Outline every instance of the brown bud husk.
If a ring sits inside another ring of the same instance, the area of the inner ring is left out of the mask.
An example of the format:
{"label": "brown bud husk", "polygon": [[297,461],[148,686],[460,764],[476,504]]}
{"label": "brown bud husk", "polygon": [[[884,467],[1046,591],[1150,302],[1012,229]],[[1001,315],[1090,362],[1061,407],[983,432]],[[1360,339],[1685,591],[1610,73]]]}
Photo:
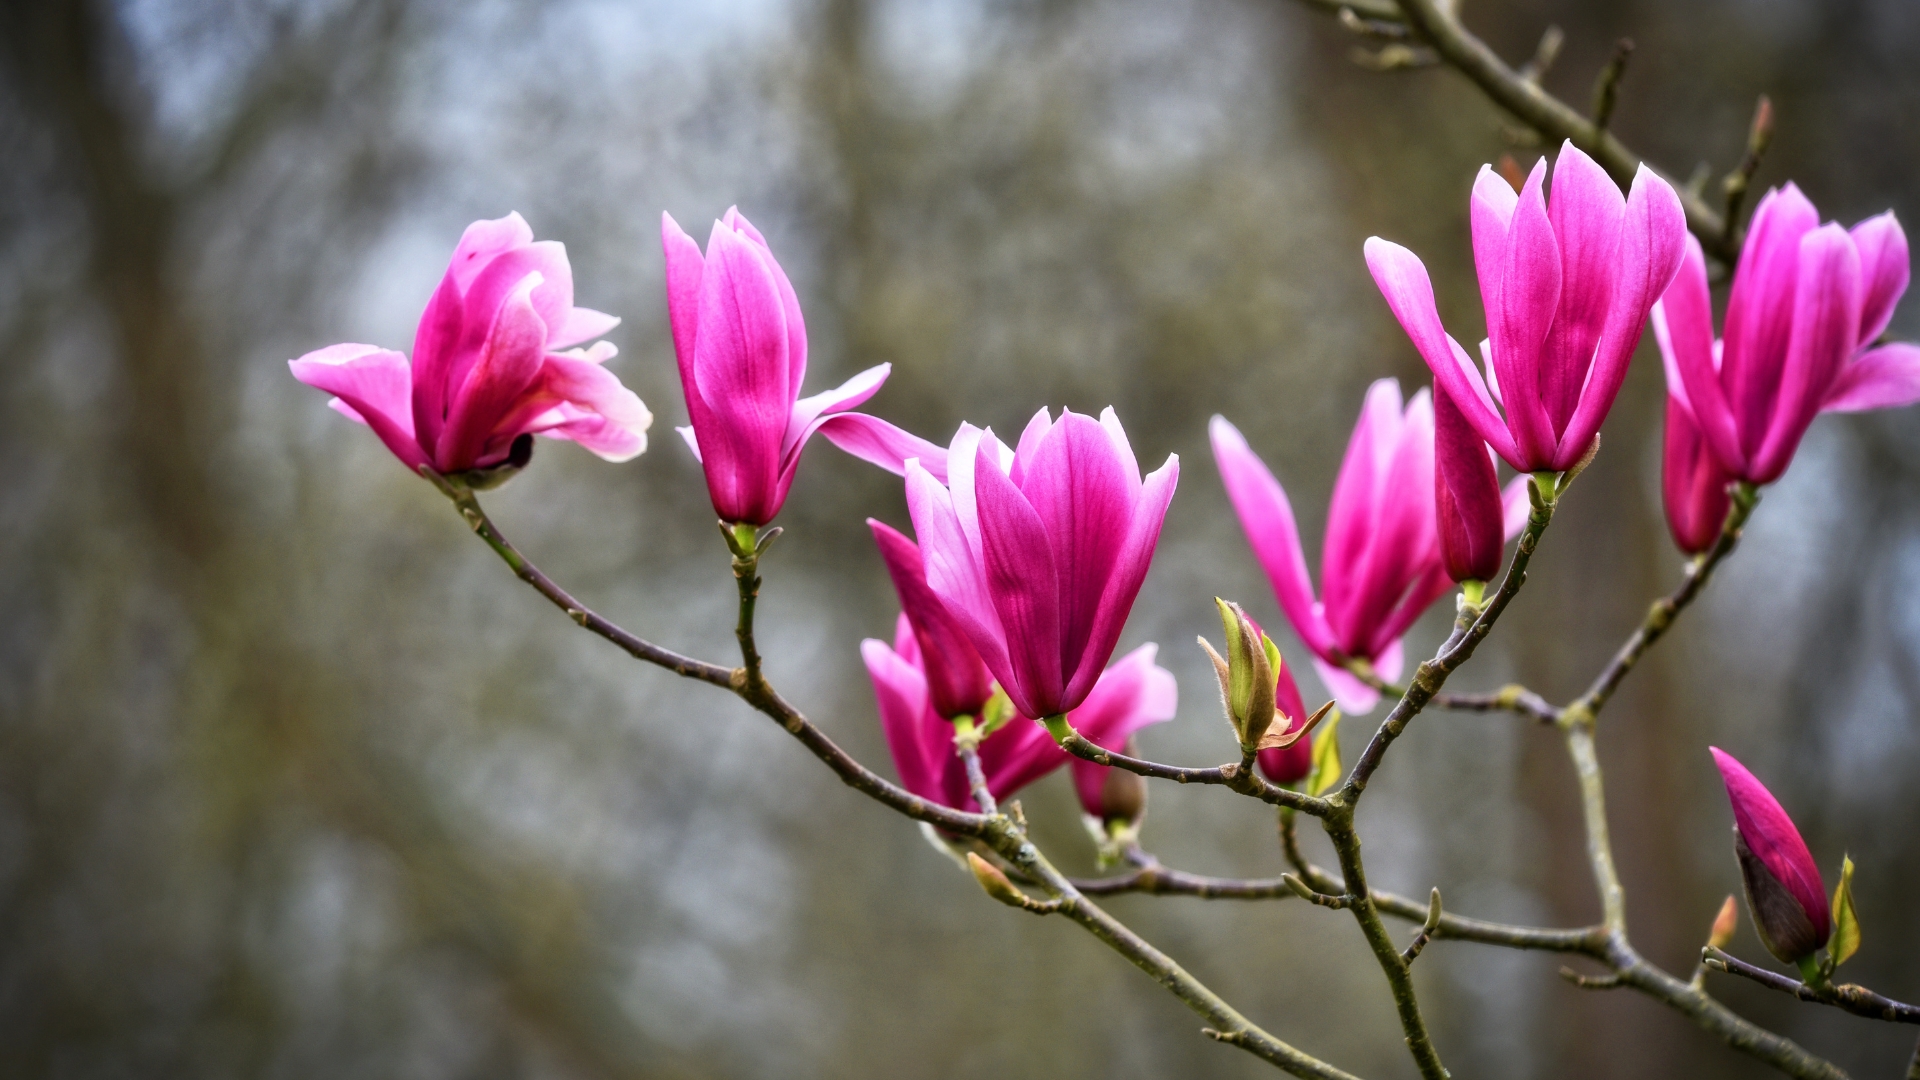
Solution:
{"label": "brown bud husk", "polygon": [[1825,943],[1818,935],[1811,919],[1803,906],[1752,852],[1736,827],[1734,831],[1736,856],[1739,862],[1749,909],[1757,932],[1763,943],[1774,956],[1784,962],[1794,964],[1812,955]]}
{"label": "brown bud husk", "polygon": [[1122,768],[1109,768],[1101,791],[1101,816],[1106,823],[1121,822],[1134,825],[1144,816],[1147,800],[1147,787],[1143,778]]}

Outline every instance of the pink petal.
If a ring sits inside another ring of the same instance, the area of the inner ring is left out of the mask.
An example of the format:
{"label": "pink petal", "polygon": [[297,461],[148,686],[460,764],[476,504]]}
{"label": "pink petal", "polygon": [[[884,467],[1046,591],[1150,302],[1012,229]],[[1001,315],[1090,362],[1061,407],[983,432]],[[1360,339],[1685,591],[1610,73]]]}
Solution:
{"label": "pink petal", "polygon": [[1012,464],[1007,470],[1010,479],[1018,486],[1022,485],[1030,462],[1047,434],[1052,430],[1054,422],[1047,407],[1041,407],[1028,422],[1017,441]]}
{"label": "pink petal", "polygon": [[1005,632],[995,609],[979,557],[961,527],[948,489],[940,484],[916,461],[906,467],[906,493],[910,516],[919,539],[919,545],[928,584],[994,674],[1005,682],[1005,674],[1010,670]]}
{"label": "pink petal", "polygon": [[1683,256],[1686,228],[1684,212],[1672,186],[1642,165],[1637,173],[1627,199],[1618,257],[1618,269],[1605,327],[1573,417],[1567,424],[1550,467],[1557,472],[1568,469],[1585,456],[1616,398],[1650,311],[1672,280]]}
{"label": "pink petal", "polygon": [[[1302,738],[1290,746],[1259,751],[1258,766],[1270,781],[1283,784],[1295,783],[1309,776],[1312,766],[1312,743],[1310,738]],[[1297,731],[1305,724],[1308,714],[1290,668],[1283,664],[1277,678],[1275,705],[1278,711],[1289,719],[1282,733]]]}
{"label": "pink petal", "polygon": [[601,365],[585,360],[549,355],[541,372],[544,391],[566,402],[567,423],[544,432],[549,436],[573,440],[606,460],[627,461],[644,450],[652,415],[638,397]]}
{"label": "pink petal", "polygon": [[471,365],[471,357],[461,356],[465,311],[458,282],[450,269],[429,301],[416,327],[413,351],[411,424],[421,445],[427,447],[438,445],[454,387],[451,378],[455,369],[467,370]]}
{"label": "pink petal", "polygon": [[[1043,726],[1030,719],[1022,717],[1013,720],[985,740],[980,747],[981,765],[995,799],[1007,798],[1034,781],[1059,768],[1077,760],[1056,745]],[[975,808],[970,796],[965,806]]]}
{"label": "pink petal", "polygon": [[710,425],[701,428],[696,418],[710,491],[717,512],[729,520],[763,524],[778,512],[782,458],[781,449],[796,397],[789,382],[788,335],[780,293],[762,251],[718,222],[710,237],[702,281],[693,371],[695,387],[710,413]]}
{"label": "pink petal", "polygon": [[1437,379],[1442,383],[1480,435],[1505,459],[1514,464],[1519,458],[1506,423],[1490,405],[1486,389],[1472,373],[1472,363],[1445,331],[1437,314],[1430,280],[1422,262],[1406,248],[1372,236],[1365,242],[1364,253],[1371,273],[1384,298]]}
{"label": "pink petal", "polygon": [[1819,940],[1826,941],[1831,929],[1830,907],[1819,870],[1797,828],[1777,800],[1741,763],[1717,748],[1710,748],[1727,790],[1739,833],[1753,854],[1804,908]]}
{"label": "pink petal", "polygon": [[[528,275],[539,274],[542,280],[530,293],[530,303],[545,327],[563,327],[573,311],[573,286],[570,266],[563,244],[551,240],[530,243],[499,253],[475,276],[463,295],[464,311],[463,344],[471,348],[487,337],[504,304],[519,291]],[[457,367],[450,375],[457,386],[463,373]]]}
{"label": "pink petal", "polygon": [[1070,707],[1079,703],[1111,656],[1148,571],[1170,502],[1178,485],[1178,455],[1169,455],[1162,467],[1143,479],[1138,499],[1134,500],[1131,522],[1120,539],[1120,546],[1085,644],[1080,651],[1066,687],[1065,698]]}
{"label": "pink petal", "polygon": [[1142,487],[1141,474],[1135,454],[1113,408],[1109,406],[1102,410],[1098,421],[1110,440],[1119,464],[1119,470],[1126,482],[1129,502],[1138,500]]}
{"label": "pink petal", "polygon": [[858,407],[877,393],[890,374],[891,365],[884,363],[860,372],[836,388],[794,401],[782,439],[781,451],[784,468],[796,463],[801,449],[816,427],[815,421],[824,415],[843,412]]}
{"label": "pink petal", "polygon": [[[1486,309],[1491,350],[1509,426],[1521,461],[1515,465],[1523,471],[1535,471],[1549,466],[1557,439],[1540,393],[1549,380],[1543,347],[1558,308],[1562,286],[1561,257],[1541,192],[1545,163],[1535,169],[1521,193],[1507,235],[1501,263],[1499,292]],[[1456,401],[1466,408],[1464,399],[1456,395]]]}
{"label": "pink petal", "polygon": [[991,677],[975,648],[927,582],[925,566],[918,547],[911,540],[890,527],[871,518],[867,521],[899,598],[903,615],[913,628],[935,713],[945,718],[977,714],[992,694]]}
{"label": "pink petal", "polygon": [[942,804],[948,801],[939,781],[950,749],[941,742],[950,742],[950,726],[929,711],[925,679],[919,670],[896,654],[885,642],[870,638],[862,641],[861,652],[873,685],[882,727],[901,785],[914,794]]}
{"label": "pink petal", "polygon": [[1291,625],[1309,649],[1318,654],[1329,653],[1334,645],[1332,632],[1323,615],[1315,609],[1314,596],[1293,512],[1283,488],[1259,458],[1253,453],[1240,432],[1221,415],[1211,419],[1209,429],[1213,453],[1227,493],[1256,556],[1270,580],[1278,602]]}
{"label": "pink petal", "polygon": [[1692,414],[1681,401],[1670,396],[1667,404],[1662,473],[1663,504],[1670,532],[1680,550],[1690,555],[1706,551],[1716,543],[1730,504],[1727,486],[1732,478],[1722,469],[1695,424]]}
{"label": "pink petal", "polygon": [[563,320],[557,329],[552,330],[547,344],[549,349],[556,350],[601,338],[622,321],[618,317],[583,307],[572,307],[567,311]]}
{"label": "pink petal", "polygon": [[1685,237],[1682,263],[1660,302],[1655,305],[1654,331],[1668,370],[1669,391],[1680,394],[1715,454],[1732,470],[1741,470],[1746,465],[1737,425],[1723,388],[1714,352],[1712,313],[1704,256],[1698,241],[1689,234]]}
{"label": "pink petal", "polygon": [[1625,201],[1610,177],[1587,155],[1568,141],[1562,145],[1554,170],[1549,215],[1562,260],[1562,283],[1559,306],[1545,344],[1541,395],[1557,439],[1575,412],[1605,326],[1619,275]]}
{"label": "pink petal", "polygon": [[1365,584],[1363,578],[1369,542],[1377,530],[1383,489],[1400,440],[1403,403],[1398,382],[1392,378],[1377,380],[1370,386],[1337,475],[1330,502],[1322,554],[1321,595],[1328,622],[1341,637],[1351,624],[1353,609]]}
{"label": "pink petal", "polygon": [[1452,580],[1491,580],[1499,570],[1504,548],[1504,506],[1494,466],[1485,445],[1438,386],[1433,393],[1434,431],[1434,480],[1436,524],[1443,564]]}
{"label": "pink petal", "polygon": [[756,246],[763,255],[775,284],[783,310],[788,337],[789,388],[795,397],[803,384],[808,355],[804,321],[797,295],[783,269],[774,257],[766,240],[735,207],[728,210],[723,222],[742,238]]}
{"label": "pink petal", "polygon": [[406,359],[399,353],[374,346],[348,343],[314,351],[288,363],[292,373],[300,382],[335,395],[337,400],[352,410],[408,468],[416,470],[429,460],[414,437],[411,412],[411,373]]}
{"label": "pink petal", "polygon": [[1822,407],[1822,411],[1853,412],[1908,406],[1920,400],[1920,346],[1906,343],[1892,343],[1864,353],[1843,367],[1834,382]]}
{"label": "pink petal", "polygon": [[904,477],[907,461],[917,459],[938,480],[946,482],[946,448],[914,435],[884,420],[862,413],[836,413],[823,419],[817,432],[846,453]]}
{"label": "pink petal", "polygon": [[[1065,712],[1062,648],[1061,574],[1046,523],[1024,494],[990,461],[975,462],[975,496],[982,542],[981,559],[988,594],[1003,629],[1007,652],[1007,670],[994,670],[1015,706],[1025,715],[1040,718]],[[991,667],[994,658],[982,654]]]}
{"label": "pink petal", "polygon": [[450,260],[446,275],[453,283],[457,294],[466,292],[480,272],[497,256],[507,251],[532,243],[534,235],[530,227],[516,211],[501,218],[475,221],[466,228]]}
{"label": "pink petal", "polygon": [[1877,340],[1890,322],[1894,308],[1909,284],[1910,268],[1907,239],[1893,212],[1889,211],[1856,225],[1851,234],[1861,257],[1863,278],[1863,310],[1858,340],[1864,344]]}
{"label": "pink petal", "polygon": [[[1067,410],[1035,450],[1019,488],[1045,528],[1058,578],[1062,673],[1069,682],[1082,667],[1082,659],[1114,570],[1120,544],[1131,526],[1133,503],[1121,462],[1105,429],[1093,419]],[[1105,663],[1105,656],[1093,663],[1089,686]]]}
{"label": "pink petal", "polygon": [[1519,198],[1513,187],[1490,166],[1484,164],[1476,177],[1470,201],[1470,217],[1475,264],[1484,306],[1490,311],[1495,305],[1500,287],[1502,259],[1511,220]]}
{"label": "pink petal", "polygon": [[[1383,630],[1410,586],[1439,562],[1434,503],[1434,431],[1431,401],[1424,388],[1411,401],[1387,471],[1376,490],[1373,526],[1356,568],[1358,591],[1344,617],[1329,606],[1328,619],[1344,649],[1351,655],[1368,656],[1373,652],[1373,642],[1399,636]],[[1400,613],[1403,622],[1411,622],[1420,612]]]}
{"label": "pink petal", "polygon": [[1801,241],[1793,307],[1792,330],[1771,423],[1758,453],[1752,458],[1749,480],[1768,484],[1784,472],[1805,431],[1820,408],[1846,360],[1855,352],[1862,300],[1861,267],[1858,252],[1846,231],[1831,223],[1805,235]]}
{"label": "pink petal", "polygon": [[695,431],[691,426],[679,426],[674,429],[681,437],[692,453],[697,462],[701,462],[702,458]]}
{"label": "pink petal", "polygon": [[1794,315],[1795,280],[1800,266],[1801,239],[1818,226],[1818,212],[1791,182],[1784,189],[1769,191],[1754,213],[1734,277],[1723,326],[1723,356],[1721,380],[1738,427],[1743,458],[1751,463],[1759,452],[1775,414],[1779,383],[1785,366]]}
{"label": "pink petal", "polygon": [[1316,655],[1311,659],[1315,670],[1343,713],[1352,716],[1364,715],[1372,711],[1380,697],[1379,692],[1343,669],[1336,667]]}
{"label": "pink petal", "polygon": [[1523,531],[1531,514],[1531,500],[1528,491],[1529,477],[1523,474],[1512,478],[1502,490],[1503,522],[1503,535],[1505,540],[1511,540]]}
{"label": "pink petal", "polygon": [[497,426],[520,404],[520,399],[532,389],[543,365],[546,327],[535,310],[530,295],[541,285],[538,273],[528,273],[500,305],[498,315],[476,359],[452,398],[447,421],[434,454],[435,467],[447,474],[493,463],[486,459],[504,454],[506,445],[494,445]]}

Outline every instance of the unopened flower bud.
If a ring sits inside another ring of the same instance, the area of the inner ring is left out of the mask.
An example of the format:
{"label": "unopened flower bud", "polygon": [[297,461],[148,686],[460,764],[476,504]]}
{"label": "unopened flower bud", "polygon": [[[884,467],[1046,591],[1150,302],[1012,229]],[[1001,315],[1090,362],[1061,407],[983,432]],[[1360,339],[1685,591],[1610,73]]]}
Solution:
{"label": "unopened flower bud", "polygon": [[1253,751],[1271,725],[1275,714],[1276,669],[1280,666],[1279,651],[1238,605],[1216,598],[1223,625],[1226,653],[1225,659],[1202,638],[1200,643],[1214,663],[1220,684],[1224,710],[1244,750]]}
{"label": "unopened flower bud", "polygon": [[[1147,787],[1142,777],[1125,769],[1109,767],[1106,772],[1100,793],[1099,817],[1108,825],[1120,824],[1131,825],[1137,823],[1146,811]],[[1127,750],[1130,755],[1135,750],[1130,741]]]}
{"label": "unopened flower bud", "polygon": [[1831,913],[1820,874],[1801,836],[1776,799],[1742,764],[1716,748],[1711,748],[1734,809],[1735,852],[1739,863],[1751,916],[1764,945],[1781,961],[1798,964],[1826,944],[1831,932]]}
{"label": "unopened flower bud", "polygon": [[968,852],[966,856],[967,865],[985,892],[991,897],[1005,904],[1018,907],[1026,904],[1028,900],[1012,883],[1003,871],[973,852]]}
{"label": "unopened flower bud", "polygon": [[1707,944],[1709,948],[1724,949],[1730,942],[1737,928],[1737,906],[1735,898],[1728,894],[1712,925]]}

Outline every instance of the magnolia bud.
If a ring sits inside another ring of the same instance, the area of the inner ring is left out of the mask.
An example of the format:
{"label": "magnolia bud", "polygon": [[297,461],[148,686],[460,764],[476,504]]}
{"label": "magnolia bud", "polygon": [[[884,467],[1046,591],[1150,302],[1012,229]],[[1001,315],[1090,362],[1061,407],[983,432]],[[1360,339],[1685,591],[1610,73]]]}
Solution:
{"label": "magnolia bud", "polygon": [[1734,896],[1728,895],[1713,922],[1707,944],[1709,948],[1724,949],[1730,942],[1737,927],[1737,906]]}
{"label": "magnolia bud", "polygon": [[1751,850],[1737,826],[1734,831],[1735,849],[1742,875],[1748,904],[1758,935],[1771,953],[1784,962],[1795,963],[1814,954],[1825,942],[1826,935],[1817,929],[1807,909]]}
{"label": "magnolia bud", "polygon": [[991,897],[1005,904],[1018,907],[1028,903],[1028,898],[1016,888],[1002,870],[972,852],[967,852],[966,857],[967,865],[985,892]]}
{"label": "magnolia bud", "polygon": [[1754,926],[1765,945],[1781,961],[1798,964],[1826,944],[1832,928],[1831,913],[1820,875],[1802,838],[1780,804],[1744,766],[1717,748],[1710,748],[1727,789],[1734,814],[1735,849]]}
{"label": "magnolia bud", "polygon": [[1147,788],[1142,776],[1121,768],[1108,768],[1101,789],[1099,815],[1106,824],[1124,823],[1130,825],[1138,822],[1146,810]]}
{"label": "magnolia bud", "polygon": [[1243,749],[1250,752],[1256,748],[1272,723],[1275,713],[1276,670],[1280,665],[1279,651],[1238,605],[1216,598],[1225,634],[1226,659],[1221,657],[1202,637],[1200,643],[1214,663],[1220,684],[1224,709]]}

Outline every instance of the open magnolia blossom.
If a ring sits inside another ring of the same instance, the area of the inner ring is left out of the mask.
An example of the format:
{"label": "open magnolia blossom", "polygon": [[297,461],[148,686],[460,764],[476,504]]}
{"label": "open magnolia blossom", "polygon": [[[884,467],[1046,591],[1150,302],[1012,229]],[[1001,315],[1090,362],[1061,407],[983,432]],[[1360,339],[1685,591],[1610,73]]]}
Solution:
{"label": "open magnolia blossom", "polygon": [[[1403,406],[1398,380],[1382,379],[1371,386],[1335,482],[1322,552],[1321,597],[1316,601],[1293,511],[1284,488],[1229,421],[1216,415],[1209,426],[1213,451],[1225,487],[1254,552],[1268,576],[1283,614],[1313,655],[1316,669],[1344,712],[1360,715],[1375,707],[1380,693],[1344,667],[1345,660],[1365,660],[1387,682],[1399,678],[1404,663],[1401,639],[1413,622],[1453,583],[1442,555],[1436,512],[1434,408],[1424,388]],[[1501,495],[1503,540],[1517,534],[1528,514],[1523,478],[1516,478]]]}
{"label": "open magnolia blossom", "polygon": [[1021,714],[1041,719],[1068,713],[1083,702],[1111,655],[1147,571],[1178,476],[1177,456],[1143,479],[1118,417],[1108,408],[1097,420],[1065,410],[1056,421],[1042,408],[1024,429],[1016,449],[1008,447],[990,432],[963,423],[945,456],[945,485],[934,472],[940,462],[906,462],[907,498],[930,585],[974,645],[985,663]]}
{"label": "open magnolia blossom", "polygon": [[1756,210],[1734,275],[1721,338],[1715,337],[1704,255],[1696,239],[1688,237],[1681,269],[1651,315],[1669,387],[1663,475],[1668,523],[1680,548],[1694,554],[1713,545],[1728,508],[1727,484],[1734,480],[1766,485],[1784,473],[1813,419],[1822,412],[1851,412],[1905,406],[1920,400],[1920,347],[1904,342],[1877,344],[1910,280],[1909,247],[1903,230],[1890,210],[1846,230],[1836,223],[1820,224],[1816,208],[1794,184],[1767,193]]}
{"label": "open magnolia blossom", "polygon": [[669,315],[690,424],[678,430],[703,466],[714,510],[724,522],[764,525],[778,514],[790,489],[806,442],[817,432],[849,453],[899,473],[906,458],[919,456],[940,468],[941,448],[877,418],[852,411],[876,393],[891,372],[888,363],[869,368],[834,389],[803,399],[800,394],[807,363],[807,337],[797,294],[763,237],[735,208],[714,224],[705,255],[668,214],[662,214]]}
{"label": "open magnolia blossom", "polygon": [[[961,759],[956,755],[953,725],[935,711],[920,641],[903,612],[892,645],[875,638],[862,641],[861,652],[873,684],[883,729],[901,786],[923,798],[962,810],[977,810]],[[1177,707],[1177,686],[1171,673],[1153,663],[1158,647],[1150,643],[1137,648],[1104,671],[1079,707],[1069,713],[1069,720],[1089,741],[1116,752],[1142,727],[1172,718]],[[1088,813],[1101,817],[1109,768],[1074,758],[1058,746],[1042,725],[1025,716],[1017,716],[982,739],[977,749],[989,792],[999,801],[1063,765],[1073,765],[1076,791]]]}
{"label": "open magnolia blossom", "polygon": [[1624,200],[1611,178],[1586,154],[1567,141],[1554,165],[1551,203],[1543,195],[1547,162],[1537,163],[1520,194],[1490,166],[1481,168],[1470,202],[1474,254],[1489,336],[1481,345],[1486,377],[1441,324],[1426,268],[1410,250],[1375,236],[1365,242],[1366,263],[1389,306],[1461,414],[1499,455],[1520,472],[1565,471],[1587,454],[1618,392],[1650,309],[1675,276],[1686,226],[1681,204],[1671,186],[1643,166]]}
{"label": "open magnolia blossom", "polygon": [[473,223],[465,230],[441,282],[419,320],[411,363],[400,352],[364,344],[337,344],[289,362],[298,380],[335,395],[332,407],[369,427],[405,465],[485,483],[524,465],[533,434],[574,441],[609,461],[625,461],[644,451],[652,414],[603,365],[617,350],[603,341],[584,349],[567,349],[602,335],[620,322],[613,316],[574,306],[572,274],[562,243],[534,241],[531,227],[517,213]]}

